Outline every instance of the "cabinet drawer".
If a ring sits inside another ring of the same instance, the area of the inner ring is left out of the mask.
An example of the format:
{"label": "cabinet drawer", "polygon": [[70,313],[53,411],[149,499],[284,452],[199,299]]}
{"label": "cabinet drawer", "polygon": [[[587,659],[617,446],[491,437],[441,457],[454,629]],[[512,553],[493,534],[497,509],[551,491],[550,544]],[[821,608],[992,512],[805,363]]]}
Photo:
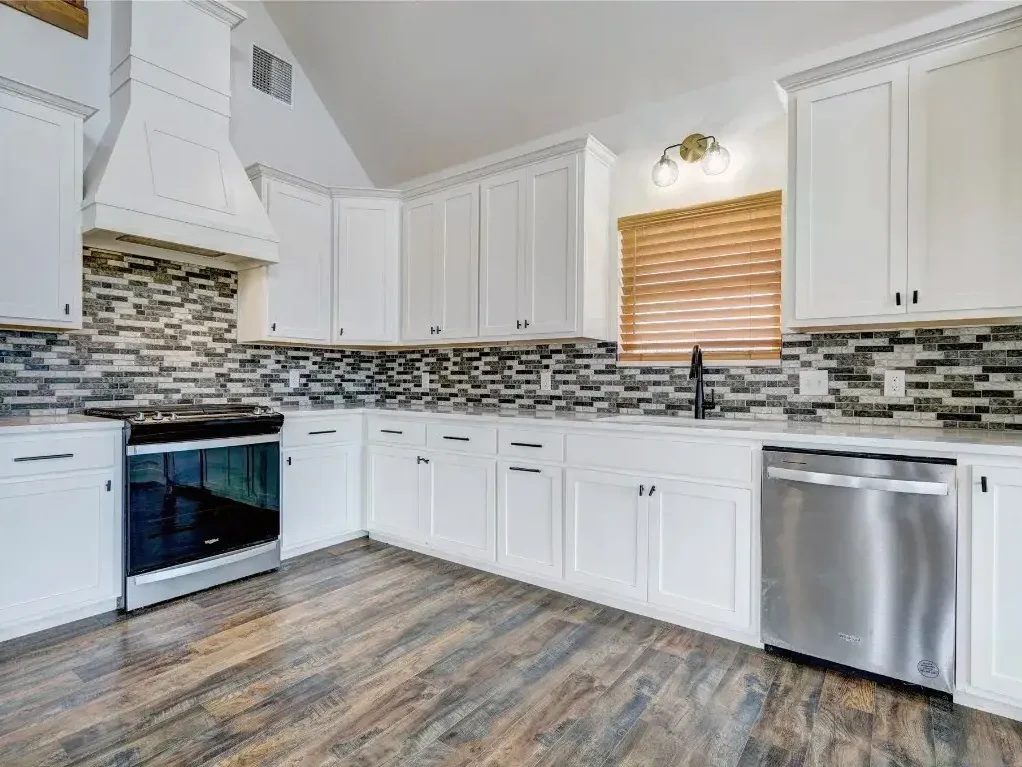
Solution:
{"label": "cabinet drawer", "polygon": [[120,446],[120,433],[115,438],[112,434],[100,435],[50,436],[12,440],[0,440],[0,479],[24,477],[50,473],[100,469],[113,466],[118,457],[115,445]]}
{"label": "cabinet drawer", "polygon": [[359,441],[361,437],[361,415],[330,415],[320,416],[304,416],[292,418],[286,417],[282,432],[282,447],[287,448],[309,445]]}
{"label": "cabinet drawer", "polygon": [[543,461],[561,462],[564,457],[564,434],[545,431],[501,428],[499,432],[499,451],[502,456],[510,456]]}
{"label": "cabinet drawer", "polygon": [[370,416],[367,421],[368,429],[368,439],[376,443],[399,444],[418,446],[426,445],[425,423],[388,417]]}
{"label": "cabinet drawer", "polygon": [[495,428],[484,426],[453,424],[428,424],[426,430],[427,445],[431,448],[442,450],[452,450],[492,455],[496,453],[497,447],[497,436]]}
{"label": "cabinet drawer", "polygon": [[700,479],[747,483],[752,481],[753,452],[751,447],[702,441],[682,441],[590,434],[569,434],[567,438],[567,463],[583,467],[601,467],[640,472],[654,476],[673,475]]}

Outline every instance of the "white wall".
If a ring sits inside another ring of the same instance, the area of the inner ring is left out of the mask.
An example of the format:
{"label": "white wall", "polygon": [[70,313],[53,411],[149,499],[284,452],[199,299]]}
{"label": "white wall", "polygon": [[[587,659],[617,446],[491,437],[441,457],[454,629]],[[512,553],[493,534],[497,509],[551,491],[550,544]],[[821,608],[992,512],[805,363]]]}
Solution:
{"label": "white wall", "polygon": [[[232,140],[244,165],[261,162],[327,185],[372,186],[369,179],[302,72],[296,65],[294,110],[282,106],[249,87],[251,46],[254,42],[283,57],[293,58],[260,2],[244,2],[239,4],[250,17],[232,33]],[[93,106],[100,111],[85,123],[85,160],[87,164],[108,122],[111,6],[109,0],[89,0],[90,38],[83,39],[0,4],[0,75]]]}

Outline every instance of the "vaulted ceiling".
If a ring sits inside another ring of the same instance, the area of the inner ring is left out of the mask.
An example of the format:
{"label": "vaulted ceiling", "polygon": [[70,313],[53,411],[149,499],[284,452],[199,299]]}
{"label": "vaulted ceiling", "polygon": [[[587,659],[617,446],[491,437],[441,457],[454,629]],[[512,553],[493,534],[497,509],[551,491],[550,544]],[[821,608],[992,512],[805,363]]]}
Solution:
{"label": "vaulted ceiling", "polygon": [[369,2],[310,2],[306,0],[277,0],[265,4],[299,62],[374,183],[384,187],[549,134],[824,49],[933,12],[950,4],[941,2]]}

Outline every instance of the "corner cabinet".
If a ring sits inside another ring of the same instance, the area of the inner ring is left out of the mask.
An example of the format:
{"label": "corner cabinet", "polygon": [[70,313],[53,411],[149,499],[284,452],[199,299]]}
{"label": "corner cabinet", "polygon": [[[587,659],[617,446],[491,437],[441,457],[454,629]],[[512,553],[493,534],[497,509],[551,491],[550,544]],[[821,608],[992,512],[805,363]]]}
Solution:
{"label": "corner cabinet", "polygon": [[877,325],[1022,317],[1022,264],[1018,244],[1022,239],[1022,159],[1012,145],[1022,129],[1022,11],[1013,9],[780,80],[788,98],[789,156],[784,311],[786,328]]}
{"label": "corner cabinet", "polygon": [[76,329],[82,327],[82,239],[81,230],[83,123],[95,110],[68,100],[0,77],[0,179],[0,299],[0,325],[53,329]]}

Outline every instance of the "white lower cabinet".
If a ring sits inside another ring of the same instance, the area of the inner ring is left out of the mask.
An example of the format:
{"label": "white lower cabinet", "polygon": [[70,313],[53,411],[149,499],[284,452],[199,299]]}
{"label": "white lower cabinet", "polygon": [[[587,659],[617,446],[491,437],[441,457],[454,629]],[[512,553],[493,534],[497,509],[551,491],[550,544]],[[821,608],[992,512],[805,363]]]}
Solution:
{"label": "white lower cabinet", "polygon": [[[70,476],[42,476],[0,485],[0,601],[0,640],[22,633],[16,626],[82,607],[115,600],[120,595],[120,548],[119,541],[120,493],[114,486],[119,481],[116,470],[85,473]],[[29,630],[44,627],[35,624]]]}
{"label": "white lower cabinet", "polygon": [[563,471],[559,468],[516,463],[500,462],[498,466],[497,523],[497,562],[503,566],[557,580],[563,580]]}
{"label": "white lower cabinet", "polygon": [[431,453],[424,463],[426,474],[424,507],[426,516],[426,541],[434,549],[487,562],[495,561],[495,480],[496,476],[495,461],[489,458]]}
{"label": "white lower cabinet", "polygon": [[639,493],[644,481],[632,476],[612,473],[568,469],[567,473],[566,548],[566,580],[607,593],[644,601],[647,597],[647,558],[648,542],[646,497]]}
{"label": "white lower cabinet", "polygon": [[360,467],[360,445],[314,445],[288,449],[283,455],[281,522],[282,556],[286,558],[329,545],[361,527],[359,509]]}
{"label": "white lower cabinet", "polygon": [[751,628],[752,556],[752,499],[750,490],[657,479],[648,490],[650,550],[648,598],[650,603],[739,629]]}
{"label": "white lower cabinet", "polygon": [[970,615],[970,685],[978,693],[989,693],[1022,708],[1022,638],[1022,559],[1017,551],[1022,537],[1022,468],[973,466],[972,501]]}
{"label": "white lower cabinet", "polygon": [[423,458],[417,451],[405,449],[373,446],[367,452],[367,525],[369,530],[399,537],[415,542],[422,542],[424,538],[420,518],[420,476],[419,467]]}

